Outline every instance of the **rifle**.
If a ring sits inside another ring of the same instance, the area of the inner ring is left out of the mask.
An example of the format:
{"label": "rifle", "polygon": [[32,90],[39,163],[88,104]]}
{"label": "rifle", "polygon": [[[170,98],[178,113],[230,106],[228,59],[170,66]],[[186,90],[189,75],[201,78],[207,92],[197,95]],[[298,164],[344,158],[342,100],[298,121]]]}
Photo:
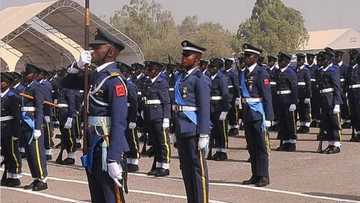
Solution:
{"label": "rifle", "polygon": [[[25,93],[19,93],[19,95],[25,98],[32,100],[34,100],[34,97],[31,95],[29,95]],[[48,105],[54,108],[59,108],[58,105],[49,101],[44,101],[44,104]]]}

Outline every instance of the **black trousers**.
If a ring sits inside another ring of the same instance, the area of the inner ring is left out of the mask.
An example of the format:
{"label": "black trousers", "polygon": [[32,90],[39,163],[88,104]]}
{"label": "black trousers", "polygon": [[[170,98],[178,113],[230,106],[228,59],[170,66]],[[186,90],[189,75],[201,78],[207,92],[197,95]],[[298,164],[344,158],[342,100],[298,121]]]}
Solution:
{"label": "black trousers", "polygon": [[33,138],[31,142],[30,141],[32,137],[32,130],[30,129],[24,131],[24,135],[26,138],[25,149],[27,156],[27,160],[30,170],[31,174],[33,178],[44,179],[47,175],[47,165],[45,153],[44,140],[44,136],[42,131],[42,134],[37,140]]}
{"label": "black trousers", "polygon": [[[235,106],[235,102],[233,102],[231,107],[229,111],[227,116],[229,124],[231,128],[230,129],[234,128],[238,128],[239,122],[238,124],[239,120],[239,110],[237,106],[236,104]],[[235,127],[236,126],[238,127]]]}
{"label": "black trousers", "polygon": [[279,111],[279,122],[278,127],[279,125],[278,134],[278,139],[284,140],[288,140],[292,139],[296,140],[297,138],[296,133],[295,112],[290,112],[289,110],[290,104],[281,104],[282,108]]}
{"label": "black trousers", "polygon": [[198,150],[198,137],[194,135],[190,137],[182,137],[177,134],[177,144],[180,162],[180,166],[182,174],[187,196],[187,203],[200,203],[209,202],[209,189],[208,174],[206,160],[203,150]]}
{"label": "black trousers", "polygon": [[150,138],[152,139],[152,143],[155,154],[154,158],[154,162],[166,163],[170,163],[171,150],[170,145],[170,141],[168,133],[162,126],[162,120],[151,120],[153,121],[148,121],[149,123],[149,130]]}
{"label": "black trousers", "polygon": [[211,121],[213,125],[213,127],[211,130],[211,135],[210,137],[212,141],[210,142],[213,143],[212,149],[213,148],[220,148],[224,149],[227,148],[228,144],[227,126],[227,122],[226,118],[224,121],[219,120],[219,115],[220,117],[221,112],[215,112],[211,114]]}
{"label": "black trousers", "polygon": [[127,128],[126,132],[126,136],[129,147],[129,152],[126,152],[126,156],[127,158],[138,159],[139,157],[139,142],[137,134],[137,128],[132,129],[128,128]]}
{"label": "black trousers", "polygon": [[333,111],[333,109],[329,108],[331,109],[322,109],[320,127],[323,133],[323,137],[322,140],[325,141],[341,141],[341,133],[340,116],[338,112],[338,114],[334,114]]}
{"label": "black trousers", "polygon": [[51,146],[51,140],[53,136],[53,126],[51,122],[47,123],[48,122],[44,121],[44,129],[43,127],[44,135],[44,145],[46,150],[50,150]]}
{"label": "black trousers", "polygon": [[2,122],[1,125],[1,154],[4,158],[5,171],[8,172],[15,174],[21,174],[22,164],[21,156],[19,150],[19,139],[11,135],[12,130],[4,126],[5,124],[6,126],[5,122]]}
{"label": "black trousers", "polygon": [[312,104],[307,104],[304,102],[305,98],[299,98],[299,100],[297,112],[298,116],[299,116],[300,126],[306,126],[305,123],[309,123],[311,122],[311,118],[310,105]]}
{"label": "black trousers", "polygon": [[312,83],[311,88],[312,86],[312,90],[311,107],[311,115],[312,119],[320,121],[321,116],[320,114],[321,110],[320,103],[320,94],[319,89],[316,85]]}
{"label": "black trousers", "polygon": [[[66,150],[68,153],[75,152],[76,150],[76,136],[74,132],[74,126],[71,127],[73,128],[68,129],[64,128],[64,124],[66,123],[60,122],[61,140],[61,148]],[[74,122],[73,123],[74,125]]]}
{"label": "black trousers", "polygon": [[256,121],[246,122],[244,123],[245,131],[245,135],[250,156],[251,165],[252,173],[253,176],[262,176],[269,177],[269,141],[267,136],[266,135],[266,130],[262,128],[262,120],[258,120]]}
{"label": "black trousers", "polygon": [[[360,132],[360,100],[358,100],[355,98],[349,98],[349,103],[351,120],[352,126],[356,131]],[[360,98],[360,96],[357,97]]]}

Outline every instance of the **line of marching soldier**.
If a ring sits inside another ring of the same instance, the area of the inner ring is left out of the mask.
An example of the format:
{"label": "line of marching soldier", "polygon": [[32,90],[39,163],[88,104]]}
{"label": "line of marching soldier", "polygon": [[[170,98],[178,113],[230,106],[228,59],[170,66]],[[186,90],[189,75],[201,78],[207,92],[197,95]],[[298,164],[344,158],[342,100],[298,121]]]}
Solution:
{"label": "line of marching soldier", "polygon": [[[81,127],[80,112],[82,100],[80,92],[72,89],[62,88],[60,82],[62,77],[64,76],[65,70],[61,71],[50,72],[31,64],[25,64],[25,71],[21,74],[14,72],[2,72],[1,77],[2,81],[1,86],[1,135],[1,154],[4,158],[3,163],[5,166],[5,171],[1,180],[1,185],[12,187],[17,187],[21,184],[20,177],[21,179],[22,158],[26,158],[33,178],[33,182],[23,188],[38,191],[47,189],[47,161],[52,159],[54,144],[54,124],[59,121],[61,145],[60,153],[55,163],[67,165],[75,163],[75,154],[76,149],[80,148]],[[62,158],[63,150],[66,150],[68,157],[63,160]]]}

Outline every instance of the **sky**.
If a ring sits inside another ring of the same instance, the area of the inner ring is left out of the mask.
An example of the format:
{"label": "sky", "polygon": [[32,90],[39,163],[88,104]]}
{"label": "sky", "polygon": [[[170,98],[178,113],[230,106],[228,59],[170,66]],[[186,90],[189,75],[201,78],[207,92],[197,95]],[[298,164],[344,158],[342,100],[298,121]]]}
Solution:
{"label": "sky", "polygon": [[[164,9],[171,11],[177,23],[181,23],[185,16],[189,16],[198,15],[200,22],[212,21],[213,22],[222,24],[225,28],[231,31],[236,31],[239,24],[250,17],[255,0],[154,0],[161,4]],[[309,31],[342,28],[353,28],[360,31],[360,0],[282,0],[286,5],[302,12],[305,19],[305,26]],[[111,16],[115,10],[119,9],[131,0],[90,0],[90,7],[91,11],[100,16]],[[14,6],[33,2],[41,0],[0,0],[0,7],[5,8],[9,6]],[[79,1],[83,0],[75,0]]]}

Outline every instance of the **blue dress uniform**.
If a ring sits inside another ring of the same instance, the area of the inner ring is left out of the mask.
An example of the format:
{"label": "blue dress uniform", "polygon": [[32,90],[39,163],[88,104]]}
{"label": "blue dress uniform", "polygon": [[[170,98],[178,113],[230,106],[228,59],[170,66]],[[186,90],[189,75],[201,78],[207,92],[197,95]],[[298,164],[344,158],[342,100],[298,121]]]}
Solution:
{"label": "blue dress uniform", "polygon": [[279,69],[277,65],[275,63],[277,62],[277,58],[274,56],[268,56],[268,62],[269,66],[267,69],[268,73],[270,77],[270,84],[271,88],[272,100],[274,115],[274,119],[271,124],[271,127],[268,129],[276,131],[278,126],[279,117],[279,113],[280,105],[278,105],[278,97],[276,92],[277,78],[279,74]]}
{"label": "blue dress uniform", "polygon": [[[210,76],[211,82],[211,100],[210,104],[211,120],[212,126],[210,138],[210,148],[209,159],[213,159],[218,161],[222,161],[228,159],[226,150],[228,146],[227,125],[227,120],[226,118],[231,106],[230,104],[231,100],[228,87],[228,79],[221,70],[222,64],[221,59],[216,58],[211,61],[208,69],[211,74]],[[213,149],[216,153],[212,156],[211,152]]]}
{"label": "blue dress uniform", "polygon": [[351,124],[353,129],[351,141],[354,141],[359,142],[360,140],[360,54],[356,51],[352,51],[351,56],[352,60],[352,64],[348,70],[347,74],[346,81],[349,103],[350,112]]}
{"label": "blue dress uniform", "polygon": [[[65,165],[70,165],[75,163],[76,139],[74,124],[75,124],[76,106],[76,94],[77,90],[73,89],[65,88],[61,88],[58,97],[59,117],[61,136],[61,150],[56,161],[57,163]],[[62,151],[66,149],[68,156],[64,161],[62,158]]]}
{"label": "blue dress uniform", "polygon": [[[43,129],[44,131],[44,138],[45,152],[47,160],[51,160],[52,158],[52,153],[51,146],[53,134],[53,126],[51,121],[52,115],[52,109],[50,106],[46,105],[44,107],[44,124],[45,124]],[[40,83],[43,87],[45,91],[45,100],[50,102],[53,101],[52,96],[52,91],[53,89],[51,84],[46,78],[43,79],[39,81]],[[43,72],[45,72],[44,69]]]}
{"label": "blue dress uniform", "polygon": [[350,114],[349,109],[349,105],[347,96],[348,92],[347,93],[346,77],[347,73],[351,67],[348,66],[350,65],[345,64],[343,60],[342,61],[344,52],[339,50],[336,50],[335,53],[335,63],[337,63],[336,65],[339,67],[340,71],[340,75],[341,93],[342,103],[340,107],[341,109],[340,115],[343,122],[342,127],[343,128],[350,128],[351,126]]}
{"label": "blue dress uniform", "polygon": [[[240,85],[242,96],[243,118],[245,133],[251,165],[252,176],[249,180],[242,182],[245,184],[255,184],[260,187],[265,186],[269,183],[269,150],[270,148],[265,125],[266,121],[269,122],[274,119],[271,94],[270,79],[269,75],[265,68],[255,63],[251,64],[248,62],[247,66],[240,74]],[[245,62],[250,60],[247,58],[255,54],[258,58],[262,51],[254,46],[248,44],[244,44],[245,58]]]}
{"label": "blue dress uniform", "polygon": [[160,71],[162,65],[156,62],[152,61],[146,61],[145,67],[151,70],[152,69],[157,69],[159,74],[155,77],[147,80],[145,87],[144,94],[144,102],[145,106],[144,113],[144,118],[147,124],[147,128],[149,131],[149,135],[152,140],[152,143],[155,154],[154,155],[154,160],[152,168],[148,174],[158,176],[165,176],[169,175],[169,168],[171,152],[170,145],[170,141],[168,133],[168,127],[164,127],[163,124],[167,120],[168,125],[170,121],[171,112],[171,108],[169,92],[168,93],[169,87],[168,82],[165,77]]}
{"label": "blue dress uniform", "polygon": [[311,102],[311,116],[312,120],[310,126],[312,127],[316,127],[319,125],[320,121],[320,102],[318,102],[320,99],[320,94],[318,84],[319,75],[320,71],[320,67],[314,62],[315,55],[310,53],[306,54],[308,66],[310,71],[311,91],[312,95]]}
{"label": "blue dress uniform", "polygon": [[124,63],[118,61],[118,66],[120,70],[123,74],[127,78],[126,83],[128,91],[128,116],[127,118],[128,126],[126,130],[126,136],[127,140],[130,150],[125,153],[127,164],[127,172],[135,172],[139,170],[138,164],[140,156],[139,151],[139,141],[137,133],[137,127],[136,125],[138,109],[138,90],[136,86],[132,81],[131,77],[127,77],[129,72],[131,67]]}
{"label": "blue dress uniform", "polygon": [[1,186],[16,187],[20,185],[21,172],[22,166],[21,156],[19,150],[19,138],[21,137],[20,118],[20,100],[10,86],[13,81],[12,76],[6,73],[1,73],[1,82],[4,83],[6,82],[8,86],[6,89],[2,86],[1,89],[1,116],[0,120],[1,124],[1,155],[5,158],[1,164],[5,164],[4,169],[3,176],[1,180]]}
{"label": "blue dress uniform", "polygon": [[309,131],[311,120],[311,99],[312,95],[311,90],[311,75],[307,65],[303,64],[305,63],[305,54],[300,53],[296,55],[298,60],[296,73],[297,77],[298,95],[298,107],[297,112],[300,122],[300,126],[298,130],[296,131],[299,133],[308,133]]}
{"label": "blue dress uniform", "polygon": [[[43,103],[45,99],[46,92],[41,84],[38,81],[34,80],[25,86],[24,93],[30,95],[34,97],[34,99],[30,99],[23,97],[22,98],[21,112],[22,116],[22,127],[25,139],[25,148],[27,160],[30,170],[33,179],[35,179],[31,184],[25,187],[26,189],[39,190],[47,189],[46,179],[47,175],[47,166],[45,152],[44,142],[44,138],[42,129],[44,118],[44,105]],[[38,74],[40,73],[40,69],[33,65],[27,63],[25,71],[25,74],[31,73]],[[34,132],[41,132],[41,136],[36,138]]]}
{"label": "blue dress uniform", "polygon": [[75,106],[76,110],[75,115],[75,120],[73,128],[74,128],[74,132],[76,139],[76,147],[77,149],[81,148],[81,139],[83,135],[81,127],[83,111],[83,104],[82,106],[84,99],[84,91],[82,90],[76,90],[75,93]]}
{"label": "blue dress uniform", "polygon": [[[176,142],[178,150],[181,169],[186,191],[188,203],[201,203],[209,201],[208,179],[207,166],[204,152],[206,151],[199,148],[198,142],[202,135],[209,135],[210,131],[210,90],[209,81],[202,73],[196,65],[186,72],[180,72],[176,75],[175,92],[175,126]],[[199,54],[203,53],[205,49],[194,44],[188,41],[183,41],[181,44],[183,48],[183,54],[187,51],[192,54],[194,53]]]}
{"label": "blue dress uniform", "polygon": [[238,71],[235,66],[234,61],[233,59],[227,59],[229,58],[225,59],[225,69],[223,73],[226,77],[228,82],[227,86],[229,91],[229,95],[231,103],[231,107],[228,114],[229,130],[229,135],[238,135],[239,125],[239,109],[240,97],[239,76]]}
{"label": "blue dress uniform", "polygon": [[[290,111],[290,105],[297,105],[298,91],[298,87],[297,76],[294,68],[291,67],[289,63],[284,67],[280,67],[278,79],[276,87],[276,91],[278,96],[278,103],[281,108],[279,110],[279,122],[278,137],[281,141],[280,146],[277,150],[282,151],[296,151],[296,140],[297,139],[296,132],[295,108]],[[288,62],[291,60],[291,56],[287,54],[280,52],[278,56],[279,63],[283,60],[288,60]]]}
{"label": "blue dress uniform", "polygon": [[[169,93],[171,105],[173,105],[175,101],[175,95],[174,91],[175,81],[175,75],[176,65],[174,64],[166,64],[166,70],[163,72],[168,82],[169,86]],[[170,139],[172,139],[174,135],[174,129],[175,131],[174,124],[174,112],[171,107],[171,112],[170,127],[170,131],[169,129],[170,135]]]}
{"label": "blue dress uniform", "polygon": [[[330,49],[326,49],[325,52],[320,52],[317,57],[318,61],[322,62],[323,67],[320,73],[319,84],[320,93],[321,113],[321,117],[320,128],[322,133],[321,138],[323,140],[328,141],[329,145],[322,153],[331,154],[340,152],[341,131],[340,120],[340,107],[339,107],[342,103],[341,97],[340,76],[340,72],[338,67],[332,63],[333,57],[335,56],[334,52]],[[334,110],[337,108],[337,111]]]}

